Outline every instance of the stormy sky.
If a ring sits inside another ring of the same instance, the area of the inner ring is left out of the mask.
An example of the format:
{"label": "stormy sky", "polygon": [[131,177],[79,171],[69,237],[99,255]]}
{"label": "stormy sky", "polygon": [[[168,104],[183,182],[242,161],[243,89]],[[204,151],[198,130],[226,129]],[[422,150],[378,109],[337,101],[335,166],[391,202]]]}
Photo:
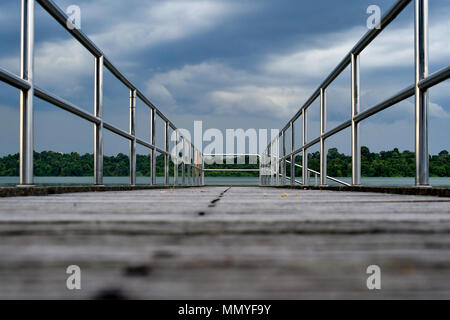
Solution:
{"label": "stormy sky", "polygon": [[[314,1],[274,0],[174,0],[168,1],[54,0],[64,11],[70,4],[81,7],[81,28],[119,69],[170,119],[180,128],[192,129],[194,120],[203,120],[203,128],[242,128],[282,128],[366,31],[367,7],[376,3],[385,13],[395,0],[318,0]],[[93,108],[94,58],[36,3],[35,84],[91,112]],[[404,11],[361,55],[361,109],[366,109],[414,83],[414,52],[413,7],[411,3]],[[35,149],[65,152],[93,152],[93,129],[91,124],[55,107],[35,99]],[[414,150],[414,109],[413,98],[401,103],[361,123],[362,144],[375,151],[395,148]],[[0,66],[19,75],[20,27],[20,0],[0,2]],[[447,66],[450,61],[450,2],[446,0],[430,0],[430,73]],[[444,149],[450,150],[450,80],[430,90],[430,152],[435,154]],[[19,151],[19,92],[0,82],[0,156]],[[104,119],[128,131],[128,89],[105,70]],[[350,73],[348,69],[328,89],[328,129],[350,118]],[[127,153],[129,142],[105,131],[105,154]],[[149,109],[138,100],[137,109],[137,134],[145,140],[149,135]],[[309,113],[309,140],[319,135],[319,102],[315,101]],[[348,154],[350,148],[350,129],[329,139],[328,147],[337,147]],[[162,146],[163,136],[161,121],[157,121],[157,144]],[[139,147],[140,154],[148,151]]]}

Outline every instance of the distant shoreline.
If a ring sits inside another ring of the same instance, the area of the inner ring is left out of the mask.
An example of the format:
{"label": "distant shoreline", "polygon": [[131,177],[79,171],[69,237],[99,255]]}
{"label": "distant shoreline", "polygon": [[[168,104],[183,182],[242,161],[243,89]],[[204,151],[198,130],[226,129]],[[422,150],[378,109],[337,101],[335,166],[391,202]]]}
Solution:
{"label": "distant shoreline", "polygon": [[[415,177],[415,154],[407,150],[401,152],[396,148],[392,150],[373,153],[366,147],[361,147],[361,173],[362,177],[392,178],[391,177],[406,178]],[[34,152],[34,176],[39,177],[88,177],[93,176],[94,159],[92,154],[87,153],[83,155],[74,152],[65,154],[51,151]],[[329,148],[327,158],[327,175],[335,177],[351,177],[351,156],[341,153],[335,148]],[[115,156],[104,156],[104,176],[117,177],[125,177],[129,175],[129,159],[127,155],[120,153]],[[437,155],[430,156],[430,177],[450,177],[450,156],[447,150],[443,150]],[[0,158],[0,177],[14,177],[19,176],[19,154],[5,156]],[[138,177],[150,177],[149,155],[137,155],[136,173]],[[259,172],[207,172],[205,177],[259,177]],[[258,169],[260,164],[249,164],[248,156],[244,165],[237,165],[220,164],[214,165],[204,165],[208,169]],[[308,168],[320,171],[320,152],[309,153],[308,162]],[[164,158],[162,154],[156,157],[156,177],[164,177]],[[296,155],[295,162],[301,164],[302,160],[301,155]],[[174,166],[171,162],[169,173],[173,176]],[[296,176],[301,176],[301,168],[296,168]]]}

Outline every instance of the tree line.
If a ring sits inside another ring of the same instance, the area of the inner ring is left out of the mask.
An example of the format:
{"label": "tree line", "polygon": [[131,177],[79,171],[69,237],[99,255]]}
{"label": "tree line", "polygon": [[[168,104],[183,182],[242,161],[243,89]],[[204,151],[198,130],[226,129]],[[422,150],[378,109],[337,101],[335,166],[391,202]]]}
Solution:
{"label": "tree line", "polygon": [[[361,173],[363,177],[415,177],[415,153],[407,150],[401,152],[396,148],[390,151],[382,151],[378,153],[370,152],[369,148],[361,147]],[[75,152],[67,154],[50,151],[34,152],[34,176],[93,176],[94,166],[94,155],[88,153],[81,155]],[[328,175],[338,177],[350,177],[352,169],[351,164],[351,156],[338,152],[338,148],[329,148],[327,158],[327,165]],[[104,176],[129,176],[129,156],[122,153],[115,156],[104,156]],[[437,155],[430,156],[430,175],[438,177],[450,177],[450,156],[447,150],[443,150]],[[0,158],[0,176],[19,176],[19,154],[5,156]],[[150,155],[137,155],[137,176],[150,176]],[[247,156],[243,165],[231,164],[206,164],[205,168],[209,169],[220,168],[229,169],[234,168],[249,169],[259,168],[259,164],[250,164]],[[206,176],[258,176],[258,172],[207,172]],[[308,168],[320,171],[320,152],[315,152],[308,155]],[[156,176],[164,176],[164,156],[159,154],[156,158]],[[302,164],[302,155],[296,155],[295,160],[297,164]],[[172,176],[174,169],[174,162],[170,161],[169,171]],[[301,168],[296,168],[296,175],[301,176]],[[288,164],[288,173],[290,172]]]}

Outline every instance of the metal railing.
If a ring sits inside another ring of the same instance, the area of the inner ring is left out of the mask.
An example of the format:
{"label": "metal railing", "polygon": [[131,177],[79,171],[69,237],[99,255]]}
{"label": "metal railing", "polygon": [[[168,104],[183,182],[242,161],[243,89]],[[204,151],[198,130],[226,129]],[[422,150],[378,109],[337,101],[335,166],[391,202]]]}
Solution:
{"label": "metal railing", "polygon": [[[260,158],[260,154],[232,153],[215,153],[213,154],[203,154],[202,157],[203,155],[202,163],[204,164],[206,160],[204,159],[209,158],[215,158],[214,162],[216,163],[220,159],[222,162],[223,158],[231,157],[235,158],[236,157],[253,157]],[[225,168],[213,168],[207,169],[203,167],[203,173],[210,172],[260,172],[260,168],[250,169]],[[260,176],[261,178],[261,173]]]}
{"label": "metal railing", "polygon": [[[287,158],[291,163],[295,163],[295,156],[302,151],[302,185],[309,185],[308,170],[308,149],[315,145],[320,143],[320,185],[327,185],[327,154],[326,139],[351,126],[352,172],[352,185],[361,185],[361,155],[359,126],[362,121],[410,97],[415,96],[415,143],[416,165],[416,187],[429,187],[428,119],[428,110],[429,102],[428,89],[444,81],[450,77],[450,66],[428,76],[428,0],[398,0],[388,12],[382,17],[380,29],[373,29],[367,32],[344,58],[274,139],[269,144],[262,154],[268,159],[270,168],[269,177],[262,180],[267,184],[280,184],[279,175],[281,165],[281,184],[285,184],[287,178],[286,169]],[[414,1],[415,18],[415,82],[395,95],[360,113],[360,75],[359,58],[364,49],[404,10],[411,1]],[[351,68],[351,118],[332,129],[327,131],[327,110],[326,91],[328,87],[350,64]],[[318,97],[320,101],[320,136],[310,141],[307,140],[308,124],[307,112],[309,107]],[[302,116],[302,146],[298,149],[294,150],[295,132],[294,122]],[[290,184],[295,185],[295,166],[290,165]],[[286,153],[285,137],[288,130],[290,130],[290,152]],[[282,140],[281,147],[282,157],[279,156],[279,149],[280,139]],[[333,178],[334,181],[345,185],[346,183]]]}
{"label": "metal railing", "polygon": [[[346,182],[336,178],[329,176],[327,176],[327,179],[331,180],[341,185],[348,186],[350,186],[350,184]],[[316,181],[317,179],[317,177],[320,176],[320,172],[316,171],[312,169],[308,168],[308,176],[310,173],[314,174]],[[295,167],[297,167],[303,169],[303,166],[299,164],[295,163]],[[289,164],[292,162],[286,160],[286,163]],[[304,183],[299,183],[302,184]],[[317,186],[317,183],[316,184]]]}
{"label": "metal railing", "polygon": [[[165,185],[169,184],[170,149],[169,128],[176,131],[175,153],[178,154],[178,142],[181,142],[183,155],[181,164],[182,168],[182,184],[203,185],[204,181],[202,154],[189,140],[178,132],[176,126],[166,118],[160,110],[151,103],[149,99],[121,73],[103,53],[81,30],[68,28],[67,23],[68,17],[59,7],[49,0],[21,0],[21,73],[20,77],[0,67],[0,80],[20,90],[20,185],[25,186],[33,185],[34,181],[33,170],[34,133],[33,116],[33,99],[36,97],[92,123],[94,127],[94,185],[103,185],[103,130],[105,129],[128,140],[130,145],[129,151],[130,163],[130,185],[136,185],[136,144],[150,149],[150,185],[156,185],[156,151],[164,155],[164,167]],[[94,113],[90,113],[61,98],[34,85],[34,30],[35,2],[39,3],[43,9],[47,12],[82,45],[94,56],[95,62],[94,107]],[[108,69],[116,78],[130,90],[129,102],[129,132],[124,131],[103,120],[103,72],[104,68]],[[150,140],[146,141],[136,136],[136,101],[137,97],[150,109]],[[156,143],[155,120],[156,114],[164,121],[164,149],[158,148]],[[178,162],[174,161],[174,185],[179,184],[178,177]]]}

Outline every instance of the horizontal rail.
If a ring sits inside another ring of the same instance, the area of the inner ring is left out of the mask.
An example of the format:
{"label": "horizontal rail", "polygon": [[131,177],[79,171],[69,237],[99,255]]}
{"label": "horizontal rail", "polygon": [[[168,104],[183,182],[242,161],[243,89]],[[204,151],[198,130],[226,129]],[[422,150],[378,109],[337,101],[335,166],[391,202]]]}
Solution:
{"label": "horizontal rail", "polygon": [[156,147],[151,144],[140,139],[136,138],[136,143],[149,149],[156,149],[154,148]]}
{"label": "horizontal rail", "polygon": [[[347,186],[351,186],[351,184],[349,184],[343,181],[333,177],[329,176],[327,176],[327,179],[329,179],[343,185]],[[320,172],[316,171],[312,169],[308,168],[308,171],[320,176]],[[303,166],[299,164],[295,163],[295,167],[303,168]],[[286,161],[286,163],[291,163],[290,161]]]}
{"label": "horizontal rail", "polygon": [[204,157],[243,157],[248,156],[259,157],[262,155],[256,154],[203,154]]}
{"label": "horizontal rail", "polygon": [[123,75],[105,55],[81,30],[76,28],[72,29],[67,27],[67,23],[68,17],[65,12],[60,9],[52,0],[36,0],[53,18],[81,44],[92,54],[96,57],[104,56],[104,66],[119,80],[127,87],[131,90],[135,90],[137,91],[137,95],[146,105],[155,110],[159,117],[164,121],[168,122],[170,127],[175,131],[177,128],[154,104],[149,101],[141,91],[137,90],[136,86]]}
{"label": "horizontal rail", "polygon": [[[294,179],[294,182],[300,185],[303,185],[301,181]],[[287,176],[285,178],[290,181],[291,181],[291,178]],[[279,174],[279,176],[284,176],[281,174]]]}
{"label": "horizontal rail", "polygon": [[208,172],[258,172],[261,170],[259,169],[203,169],[203,171]]}
{"label": "horizontal rail", "polygon": [[2,68],[0,68],[0,81],[2,81],[18,89],[25,90],[27,90],[31,88],[31,87],[30,83],[14,74]]}
{"label": "horizontal rail", "polygon": [[136,90],[136,87],[119,71],[112,63],[109,59],[105,57],[104,60],[104,66],[119,80],[127,87],[131,90]]}
{"label": "horizontal rail", "polygon": [[328,131],[324,134],[323,133],[322,138],[327,138],[349,127],[352,125],[352,121],[351,120],[347,120],[347,121]]}
{"label": "horizontal rail", "polygon": [[[351,186],[352,185],[336,178],[327,175],[327,179],[329,179],[343,185],[347,186]],[[308,172],[309,171],[320,176],[320,172],[308,168]],[[296,168],[297,167],[303,168],[303,166],[298,164],[295,164]]]}
{"label": "horizontal rail", "polygon": [[[21,126],[20,175],[20,185],[33,185],[33,116],[33,96],[40,99],[94,124],[94,178],[95,184],[101,185],[103,181],[103,128],[130,141],[130,184],[135,185],[136,169],[136,143],[151,150],[151,179],[150,184],[156,183],[155,176],[155,151],[165,155],[165,163],[166,183],[168,183],[169,149],[170,144],[169,129],[177,130],[176,126],[122,73],[114,65],[96,45],[78,28],[71,28],[67,21],[70,20],[66,13],[51,0],[23,0],[21,10],[21,47],[25,49],[21,53],[21,68],[24,74],[20,77],[0,67],[0,81],[21,90],[20,115]],[[95,57],[94,81],[94,112],[91,113],[43,89],[34,86],[33,80],[35,12],[35,1],[79,43]],[[103,85],[105,69],[110,71],[116,78],[130,90],[129,130],[125,131],[103,120]],[[204,185],[203,163],[198,161],[201,153],[195,145],[180,132],[177,132],[177,138],[182,140],[184,153],[188,145],[189,154],[184,156],[182,164],[192,169],[192,176],[189,171],[188,177],[194,185]],[[151,124],[150,142],[145,141],[136,136],[136,98],[141,99],[151,110],[150,120]],[[158,148],[155,144],[155,115],[160,117],[165,123],[165,149]],[[177,173],[174,173],[174,180],[177,185]],[[183,170],[183,183],[185,183],[185,174]],[[176,170],[179,163],[175,163]],[[197,162],[192,165],[192,161]]]}
{"label": "horizontal rail", "polygon": [[427,89],[432,87],[450,78],[450,66],[446,68],[444,68],[436,72],[422,80],[418,83],[419,88],[423,89]]}
{"label": "horizontal rail", "polygon": [[337,183],[347,186],[351,186],[351,184],[345,182],[330,176],[327,176],[327,179],[331,180]]}
{"label": "horizontal rail", "polygon": [[350,54],[358,55],[395,19],[412,0],[398,0],[386,13],[382,18],[380,24],[380,29],[374,28],[367,32],[353,48],[350,52]]}
{"label": "horizontal rail", "polygon": [[82,109],[69,102],[66,101],[42,89],[35,87],[34,90],[34,95],[39,98],[49,103],[80,117],[93,123],[99,124],[103,121],[101,119]]}
{"label": "horizontal rail", "polygon": [[127,132],[120,129],[111,124],[104,122],[103,125],[104,128],[118,135],[131,141],[135,139],[135,137]]}
{"label": "horizontal rail", "polygon": [[[123,130],[118,128],[113,125],[103,121],[99,118],[78,107],[71,103],[64,100],[37,87],[35,87],[35,96],[53,105],[69,112],[93,123],[97,123],[98,124],[103,123],[103,127],[108,130],[129,140],[133,140],[135,137],[127,132]],[[137,143],[150,149],[154,149],[158,152],[164,154],[169,154],[169,153],[149,143],[142,140],[143,139],[136,138]]]}
{"label": "horizontal rail", "polygon": [[47,0],[36,0],[41,6],[44,9],[65,29],[81,44],[92,54],[97,57],[103,56],[103,52],[79,29],[75,28],[71,29],[67,27],[68,17],[65,12],[60,9],[53,1]]}
{"label": "horizontal rail", "polygon": [[290,126],[290,122],[293,122],[297,120],[302,114],[304,109],[306,109],[319,97],[320,93],[320,88],[313,93],[313,94],[299,110],[291,119],[281,131],[285,132],[289,127]]}
{"label": "horizontal rail", "polygon": [[[354,121],[359,122],[367,118],[402,101],[413,96],[415,92],[415,86],[411,85],[401,91],[395,95],[376,105],[362,112],[355,116]],[[304,148],[308,149],[313,145],[319,143],[321,137],[325,139],[351,126],[352,122],[351,120],[347,120],[336,127],[328,131],[321,136],[313,140],[304,146],[285,156],[288,157],[297,154],[303,151]],[[428,88],[433,86],[449,78],[450,78],[450,68],[446,68],[425,79],[421,83],[423,88]]]}
{"label": "horizontal rail", "polygon": [[359,122],[375,114],[396,104],[406,99],[407,99],[415,94],[415,86],[413,85],[409,87],[404,89],[400,92],[395,95],[376,105],[360,113],[354,117],[354,121]]}
{"label": "horizontal rail", "polygon": [[155,147],[155,151],[156,151],[162,154],[169,154],[171,153],[167,152],[164,150],[158,147]]}
{"label": "horizontal rail", "polygon": [[316,144],[320,143],[320,137],[316,138],[312,140],[306,144],[302,147],[302,150],[308,149]]}
{"label": "horizontal rail", "polygon": [[296,155],[304,150],[309,148],[315,145],[316,144],[320,143],[320,137],[318,137],[301,147],[286,155],[282,157],[278,157],[281,159],[286,159]]}
{"label": "horizontal rail", "polygon": [[325,89],[351,64],[351,55],[353,54],[358,55],[393,21],[412,0],[398,0],[384,16],[381,18],[380,29],[375,28],[368,31],[343,59],[327,77],[314,92],[311,96],[298,111],[288,122],[285,127],[281,131],[280,133],[289,130],[289,123],[297,120],[302,115],[303,111],[309,107],[320,95],[320,90]]}
{"label": "horizontal rail", "polygon": [[[166,152],[166,151],[158,147],[151,144],[140,139],[136,138],[136,143],[149,149],[153,149],[157,152],[162,154],[166,154],[170,155],[170,152]],[[125,132],[117,128],[113,129],[122,131],[122,134],[127,132]],[[187,163],[186,163],[187,165],[189,164]]]}

